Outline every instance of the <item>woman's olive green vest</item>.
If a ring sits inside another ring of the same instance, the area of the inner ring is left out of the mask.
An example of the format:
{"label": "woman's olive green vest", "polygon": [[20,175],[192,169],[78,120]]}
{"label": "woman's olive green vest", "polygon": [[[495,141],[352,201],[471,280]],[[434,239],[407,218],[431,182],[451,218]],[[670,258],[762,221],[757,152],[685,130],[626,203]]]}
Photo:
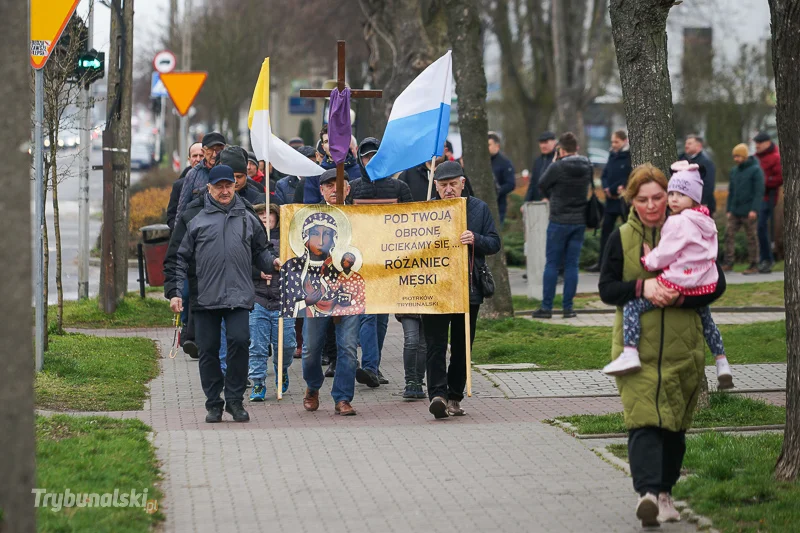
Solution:
{"label": "woman's olive green vest", "polygon": [[[640,372],[616,378],[624,409],[624,419],[627,429],[652,426],[674,431],[686,430],[691,424],[698,396],[700,379],[704,379],[704,340],[699,316],[695,309],[665,308],[647,312],[641,316],[642,332],[639,348],[642,367]],[[642,246],[644,241],[652,248],[656,246],[660,237],[660,230],[644,227],[633,209],[627,221],[620,229],[624,258],[623,281],[654,277],[655,273],[647,273],[641,264]],[[623,348],[622,321],[622,309],[618,307],[613,330],[612,359],[618,357]]]}

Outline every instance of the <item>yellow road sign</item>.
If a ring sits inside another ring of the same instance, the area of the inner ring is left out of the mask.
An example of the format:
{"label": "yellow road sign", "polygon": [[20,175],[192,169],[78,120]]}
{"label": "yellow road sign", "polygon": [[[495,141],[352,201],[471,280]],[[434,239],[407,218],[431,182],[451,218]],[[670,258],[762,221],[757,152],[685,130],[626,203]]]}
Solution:
{"label": "yellow road sign", "polygon": [[30,0],[30,61],[33,68],[37,70],[43,68],[77,6],[80,0]]}
{"label": "yellow road sign", "polygon": [[207,78],[207,72],[171,72],[160,74],[160,78],[178,112],[181,116],[185,116],[188,112],[192,104]]}

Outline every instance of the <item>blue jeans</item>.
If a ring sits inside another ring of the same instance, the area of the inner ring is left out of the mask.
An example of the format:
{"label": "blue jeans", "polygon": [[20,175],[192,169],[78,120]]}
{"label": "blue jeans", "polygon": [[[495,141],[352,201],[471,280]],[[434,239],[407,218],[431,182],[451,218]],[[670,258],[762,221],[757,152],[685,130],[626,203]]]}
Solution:
{"label": "blue jeans", "polygon": [[[277,376],[277,357],[279,329],[279,318],[280,312],[276,310],[269,310],[256,303],[250,314],[249,322],[250,330],[249,363],[249,378],[255,384],[263,384],[267,374],[267,361],[272,347],[273,365]],[[285,317],[283,327],[284,342],[283,347],[283,369],[285,374],[292,362],[296,345],[296,337],[294,327],[294,319]]]}
{"label": "blue jeans", "polygon": [[758,219],[757,231],[760,254],[760,259],[762,262],[767,261],[771,263],[775,261],[772,252],[772,248],[770,228],[770,219],[773,217],[774,205],[771,201],[762,201],[761,208]]}
{"label": "blue jeans", "polygon": [[585,224],[561,224],[550,221],[547,230],[546,253],[546,262],[543,280],[543,289],[542,308],[546,310],[552,310],[558,276],[558,269],[563,263],[564,267],[564,281],[563,310],[571,310],[573,306],[573,299],[576,292],[578,280],[578,266],[585,230]]}
{"label": "blue jeans", "polygon": [[362,351],[362,368],[369,370],[377,374],[380,365],[382,349],[388,327],[389,314],[381,314],[379,315],[359,315],[360,326],[359,333],[359,341]]}
{"label": "blue jeans", "polygon": [[[354,392],[360,320],[359,316],[354,315],[340,317],[340,322],[335,324],[337,351],[337,365],[331,394],[335,403],[342,401],[352,401]],[[328,317],[304,318],[303,334],[304,344],[302,357],[303,377],[309,389],[315,391],[320,389],[324,380],[321,359],[325,344],[328,325],[332,318]]]}

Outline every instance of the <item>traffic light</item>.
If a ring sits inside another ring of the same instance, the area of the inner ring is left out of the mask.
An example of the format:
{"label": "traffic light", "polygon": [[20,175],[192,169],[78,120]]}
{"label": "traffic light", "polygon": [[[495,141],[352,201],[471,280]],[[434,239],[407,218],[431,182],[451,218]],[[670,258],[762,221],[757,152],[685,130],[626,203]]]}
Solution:
{"label": "traffic light", "polygon": [[79,56],[76,69],[76,74],[78,78],[88,85],[99,79],[103,78],[105,74],[105,53],[92,49]]}

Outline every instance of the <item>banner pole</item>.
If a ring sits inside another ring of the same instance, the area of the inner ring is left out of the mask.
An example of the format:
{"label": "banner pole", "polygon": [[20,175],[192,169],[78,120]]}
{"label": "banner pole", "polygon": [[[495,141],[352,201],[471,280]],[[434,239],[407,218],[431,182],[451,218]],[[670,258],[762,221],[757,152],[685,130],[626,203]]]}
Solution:
{"label": "banner pole", "polygon": [[464,314],[465,326],[466,367],[466,382],[467,396],[472,397],[471,361],[471,337],[470,316],[469,311]]}
{"label": "banner pole", "polygon": [[433,183],[433,179],[435,168],[436,156],[434,155],[431,160],[431,167],[429,171],[429,180],[427,196],[428,202],[431,198],[432,194]]}
{"label": "banner pole", "polygon": [[278,382],[277,385],[277,399],[282,400],[283,365],[283,363],[284,329],[283,331],[284,323],[284,318],[281,316],[278,321],[278,345],[277,362],[278,360],[277,369]]}

